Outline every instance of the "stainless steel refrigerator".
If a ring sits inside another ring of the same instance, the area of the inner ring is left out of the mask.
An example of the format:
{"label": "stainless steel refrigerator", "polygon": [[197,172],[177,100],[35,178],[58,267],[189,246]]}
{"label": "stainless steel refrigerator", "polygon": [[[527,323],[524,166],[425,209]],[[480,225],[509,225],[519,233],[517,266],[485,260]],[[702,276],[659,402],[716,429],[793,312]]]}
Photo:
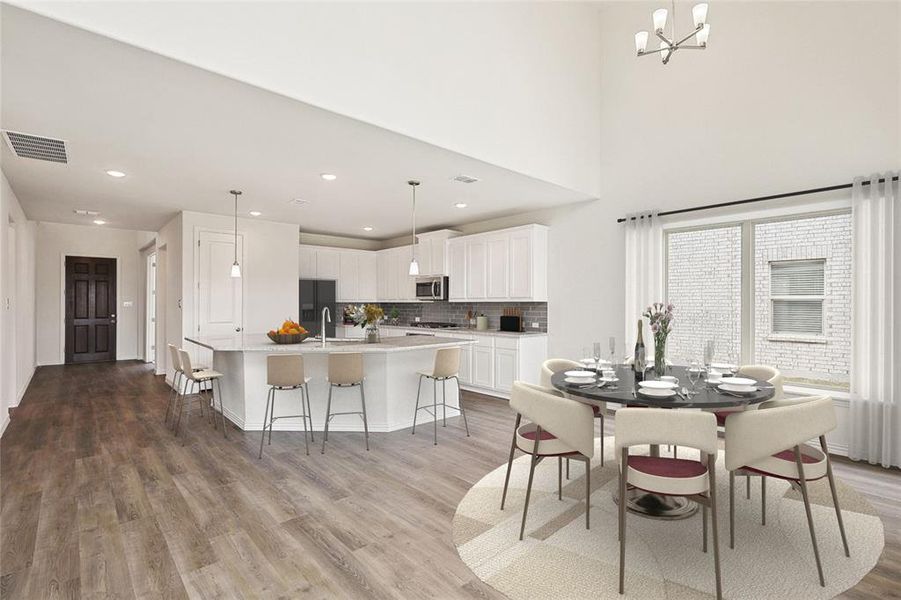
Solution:
{"label": "stainless steel refrigerator", "polygon": [[336,282],[332,280],[299,279],[300,324],[315,335],[320,335],[321,317],[323,308],[328,307],[331,317],[331,322],[326,322],[325,336],[334,338],[337,320],[341,316],[337,314],[336,293]]}

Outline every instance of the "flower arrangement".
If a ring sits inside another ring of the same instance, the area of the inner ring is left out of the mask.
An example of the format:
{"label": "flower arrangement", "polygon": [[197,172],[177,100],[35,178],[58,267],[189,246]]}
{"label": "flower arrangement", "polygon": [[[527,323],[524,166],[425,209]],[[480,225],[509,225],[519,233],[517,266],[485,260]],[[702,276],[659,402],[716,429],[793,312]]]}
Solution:
{"label": "flower arrangement", "polygon": [[357,307],[353,314],[353,321],[361,327],[366,329],[368,342],[375,343],[379,342],[379,322],[385,318],[384,310],[379,306],[375,304],[366,304]]}
{"label": "flower arrangement", "polygon": [[667,337],[672,332],[674,317],[674,306],[670,303],[665,304],[660,301],[649,306],[643,314],[643,317],[648,318],[650,325],[650,329],[654,337],[655,351],[655,358],[654,371],[659,376],[665,374],[665,350]]}

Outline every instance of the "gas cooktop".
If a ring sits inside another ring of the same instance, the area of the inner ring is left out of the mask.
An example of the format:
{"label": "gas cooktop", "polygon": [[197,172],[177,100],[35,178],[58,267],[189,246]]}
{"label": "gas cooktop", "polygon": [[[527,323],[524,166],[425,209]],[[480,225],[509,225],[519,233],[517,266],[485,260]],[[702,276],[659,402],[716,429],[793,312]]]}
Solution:
{"label": "gas cooktop", "polygon": [[448,322],[413,322],[409,324],[410,327],[431,328],[457,328],[460,326],[456,324]]}

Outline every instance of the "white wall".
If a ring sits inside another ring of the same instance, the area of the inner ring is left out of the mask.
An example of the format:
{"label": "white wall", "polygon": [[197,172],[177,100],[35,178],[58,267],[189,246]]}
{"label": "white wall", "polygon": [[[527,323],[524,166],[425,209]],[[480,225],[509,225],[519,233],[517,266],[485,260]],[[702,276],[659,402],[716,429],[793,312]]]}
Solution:
{"label": "white wall", "polygon": [[183,216],[179,213],[158,232],[156,240],[157,254],[157,292],[158,296],[157,321],[158,359],[156,365],[156,373],[171,376],[171,365],[167,344],[172,344],[179,348],[183,347],[182,316],[182,259],[183,233],[182,228]]}
{"label": "white wall", "polygon": [[[37,361],[39,365],[60,364],[64,363],[64,307],[64,256],[108,257],[117,259],[117,360],[138,359],[143,354],[138,345],[138,329],[142,324],[142,313],[140,309],[140,283],[144,275],[144,266],[141,262],[139,250],[151,240],[154,234],[150,232],[40,222],[37,227],[36,281],[37,297],[36,317],[41,326],[37,328]],[[127,301],[134,303],[129,308],[122,305]]]}
{"label": "white wall", "polygon": [[[461,2],[301,2],[265,3],[243,2],[32,2],[27,0],[14,3],[54,18],[351,117],[594,196],[599,192],[600,133],[598,119],[600,64],[597,4],[578,2],[511,3]],[[631,34],[623,42],[631,47]]]}
{"label": "white wall", "polygon": [[[0,435],[4,431],[9,421],[9,408],[18,405],[34,372],[35,364],[35,224],[27,220],[16,196],[4,175],[0,172],[0,303],[0,393]],[[14,246],[10,244],[10,224],[13,228]]]}

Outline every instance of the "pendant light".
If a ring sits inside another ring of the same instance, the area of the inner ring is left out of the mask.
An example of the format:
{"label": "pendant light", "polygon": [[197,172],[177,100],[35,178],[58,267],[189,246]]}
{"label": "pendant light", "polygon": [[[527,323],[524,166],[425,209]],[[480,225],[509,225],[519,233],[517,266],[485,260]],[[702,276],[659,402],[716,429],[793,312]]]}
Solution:
{"label": "pendant light", "polygon": [[406,183],[412,187],[412,233],[411,256],[409,271],[409,276],[418,276],[420,271],[418,263],[416,259],[416,254],[415,250],[416,246],[416,221],[415,217],[416,203],[416,187],[420,185],[420,182],[415,180],[410,180]]}
{"label": "pendant light", "polygon": [[237,259],[237,251],[238,243],[237,239],[238,233],[237,229],[238,201],[238,196],[242,194],[242,191],[238,190],[230,190],[230,194],[234,195],[234,262],[231,268],[230,276],[233,278],[241,278],[241,269]]}

